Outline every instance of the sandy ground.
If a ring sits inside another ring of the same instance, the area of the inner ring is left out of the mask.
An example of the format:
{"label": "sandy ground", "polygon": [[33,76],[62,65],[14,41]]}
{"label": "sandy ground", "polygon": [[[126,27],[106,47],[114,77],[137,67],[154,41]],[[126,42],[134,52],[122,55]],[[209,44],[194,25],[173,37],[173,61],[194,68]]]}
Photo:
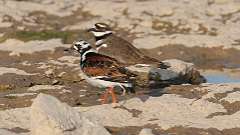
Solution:
{"label": "sandy ground", "polygon": [[[172,133],[181,135],[202,134],[219,135],[217,134],[230,135],[234,135],[239,133],[239,111],[239,98],[238,98],[240,87],[239,83],[228,83],[224,84],[203,84],[199,86],[183,85],[185,86],[172,86],[161,91],[161,96],[148,96],[147,94],[135,96],[136,97],[120,102],[118,107],[114,108],[110,105],[100,105],[85,107],[75,107],[76,110],[86,117],[96,121],[105,126],[111,133],[116,134],[137,135],[142,128],[150,128],[157,134],[163,133],[170,134]],[[31,108],[20,108],[0,111],[1,119],[0,127],[12,131],[19,133],[24,133],[29,134],[30,124],[30,112]]]}
{"label": "sandy ground", "polygon": [[[128,1],[122,0],[115,1],[77,0],[76,1],[62,0],[57,1],[51,0],[45,0],[41,1],[35,0],[30,1],[26,0],[17,1],[11,0],[1,0],[0,3],[0,41],[5,41],[4,45],[15,44],[23,44],[20,41],[6,40],[10,38],[16,38],[24,41],[28,40],[40,39],[35,36],[30,38],[14,32],[26,30],[31,31],[52,30],[58,33],[64,32],[69,34],[69,31],[74,31],[81,34],[81,31],[92,26],[95,22],[104,22],[109,24],[116,32],[116,34],[127,40],[137,47],[142,49],[150,55],[159,59],[176,58],[191,62],[202,68],[234,68],[239,67],[240,62],[236,59],[239,57],[239,28],[239,12],[240,2],[232,0],[205,0],[199,1],[195,0],[191,1],[187,0],[182,1],[168,0],[149,1],[135,0]],[[64,39],[64,42],[72,43],[76,36],[73,35]],[[76,37],[84,38],[87,36],[80,34]],[[6,47],[1,50],[8,50]]]}
{"label": "sandy ground", "polygon": [[[133,0],[129,1],[122,0],[116,1],[80,0],[72,1],[58,0],[60,1],[49,0],[37,1],[39,0],[25,1],[0,0],[1,8],[0,14],[1,18],[1,28],[14,27],[20,29],[28,29],[27,26],[35,27],[42,26],[40,27],[51,28],[57,25],[64,30],[75,29],[83,29],[92,25],[93,23],[101,21],[106,22],[119,29],[123,29],[133,35],[135,35],[133,41],[134,45],[140,48],[152,48],[172,44],[178,44],[190,47],[196,46],[207,47],[220,47],[229,48],[231,47],[239,49],[239,30],[235,28],[239,27],[239,2],[232,0],[205,0],[199,1],[195,0],[191,1],[187,0],[181,1],[170,0],[144,1]],[[57,19],[64,18],[70,19],[60,22],[48,22],[51,20],[49,16]]]}
{"label": "sandy ground", "polygon": [[[24,108],[17,110],[24,113],[31,104],[33,99],[40,93],[44,93],[52,95],[74,107],[87,107],[100,104],[98,100],[103,91],[88,85],[81,77],[81,73],[79,69],[79,55],[65,51],[73,41],[79,38],[85,38],[93,43],[93,37],[83,32],[97,22],[106,22],[114,29],[116,35],[128,41],[147,55],[160,60],[176,58],[192,63],[214,82],[218,85],[204,84],[200,86],[188,85],[177,85],[159,89],[137,88],[137,94],[124,97],[119,96],[120,100],[131,99],[127,102],[135,102],[139,108],[129,106],[123,110],[123,115],[135,114],[140,117],[134,120],[149,124],[137,124],[126,123],[124,127],[103,120],[108,130],[117,135],[128,134],[136,135],[144,127],[152,128],[155,134],[165,134],[190,135],[194,133],[198,135],[235,135],[240,133],[239,122],[231,123],[239,118],[239,89],[240,47],[239,29],[240,7],[240,2],[235,0],[184,0],[180,1],[172,0],[119,0],[113,1],[107,0],[103,1],[97,0],[0,0],[0,114],[14,108]],[[170,114],[167,116],[159,115],[164,121],[154,119],[150,120],[146,117],[148,111],[144,110],[145,114],[135,110],[141,110],[152,100],[159,100],[160,106],[167,108],[162,113]],[[19,133],[29,133],[28,125],[12,125],[8,127],[0,123],[1,127]],[[191,110],[198,109],[200,113],[185,112],[184,107]],[[140,103],[139,99],[145,99],[150,99],[144,104]],[[174,108],[185,115],[176,115]],[[125,49],[120,44],[124,42],[119,42],[119,49]],[[108,106],[93,106],[100,109]],[[120,54],[124,57],[128,52]],[[166,110],[171,106],[174,110]],[[41,32],[45,29],[51,32]],[[205,106],[209,107],[205,113]],[[119,41],[114,38],[110,41]],[[21,119],[27,118],[24,114]],[[4,115],[10,117],[15,115]],[[114,55],[114,51],[109,53]],[[227,82],[230,84],[221,84]]]}

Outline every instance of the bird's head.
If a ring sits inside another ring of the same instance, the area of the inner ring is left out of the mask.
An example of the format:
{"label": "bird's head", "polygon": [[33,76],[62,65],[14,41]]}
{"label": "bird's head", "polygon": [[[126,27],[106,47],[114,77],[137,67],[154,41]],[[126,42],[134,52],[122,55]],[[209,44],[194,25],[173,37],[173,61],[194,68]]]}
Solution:
{"label": "bird's head", "polygon": [[110,26],[104,23],[96,23],[93,28],[88,29],[88,32],[92,32],[93,33],[95,37],[99,37],[111,34],[113,33],[110,27],[108,27]]}
{"label": "bird's head", "polygon": [[82,54],[87,51],[91,49],[92,48],[90,43],[87,42],[83,40],[79,40],[75,42],[74,41],[72,48],[77,51],[81,54]]}

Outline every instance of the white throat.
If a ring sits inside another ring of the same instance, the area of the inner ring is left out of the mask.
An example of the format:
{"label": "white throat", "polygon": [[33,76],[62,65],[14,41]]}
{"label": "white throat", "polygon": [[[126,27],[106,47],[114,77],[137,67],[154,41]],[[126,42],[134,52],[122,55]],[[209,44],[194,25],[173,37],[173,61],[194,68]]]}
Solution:
{"label": "white throat", "polygon": [[105,48],[109,46],[106,44],[102,44],[100,45],[96,48],[97,52],[102,48]]}
{"label": "white throat", "polygon": [[104,35],[112,33],[112,31],[107,31],[101,32],[93,31],[91,32],[95,35],[93,36],[99,37],[104,36]]}

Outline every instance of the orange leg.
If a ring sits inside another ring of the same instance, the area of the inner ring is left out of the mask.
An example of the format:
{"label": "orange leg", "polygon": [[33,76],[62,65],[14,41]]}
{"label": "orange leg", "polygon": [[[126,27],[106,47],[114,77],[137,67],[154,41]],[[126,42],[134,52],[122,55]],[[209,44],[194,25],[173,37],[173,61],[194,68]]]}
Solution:
{"label": "orange leg", "polygon": [[109,87],[102,96],[101,98],[101,102],[102,104],[106,104],[106,102],[108,98],[108,94],[111,94],[112,99],[112,103],[117,103],[117,100],[113,87]]}
{"label": "orange leg", "polygon": [[112,103],[117,103],[117,100],[113,87],[109,87],[109,91],[112,97]]}
{"label": "orange leg", "polygon": [[101,99],[101,103],[104,104],[106,103],[108,96],[109,90],[106,90],[102,96]]}

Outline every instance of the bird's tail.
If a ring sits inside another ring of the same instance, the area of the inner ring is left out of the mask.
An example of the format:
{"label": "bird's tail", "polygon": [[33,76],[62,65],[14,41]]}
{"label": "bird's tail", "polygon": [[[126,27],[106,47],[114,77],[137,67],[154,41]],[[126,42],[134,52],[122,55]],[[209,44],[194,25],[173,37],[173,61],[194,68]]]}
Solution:
{"label": "bird's tail", "polygon": [[133,86],[129,87],[124,86],[121,84],[119,84],[119,87],[123,90],[122,95],[126,95],[125,94],[130,92],[131,93],[135,93],[135,90]]}

